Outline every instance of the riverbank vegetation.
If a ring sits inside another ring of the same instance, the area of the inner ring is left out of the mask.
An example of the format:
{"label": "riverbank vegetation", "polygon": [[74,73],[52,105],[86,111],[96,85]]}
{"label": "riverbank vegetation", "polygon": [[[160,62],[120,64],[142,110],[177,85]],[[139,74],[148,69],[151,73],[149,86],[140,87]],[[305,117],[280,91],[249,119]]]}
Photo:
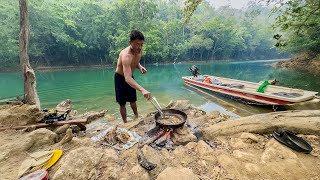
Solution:
{"label": "riverbank vegetation", "polygon": [[[76,0],[72,1],[68,0],[51,1],[47,0],[29,0],[29,16],[30,42],[29,53],[31,65],[37,66],[85,65],[100,64],[111,64],[115,62],[121,49],[128,45],[128,32],[133,29],[139,29],[145,34],[146,38],[142,63],[157,63],[186,61],[190,60],[197,61],[236,59],[263,59],[282,58],[289,55],[279,53],[274,46],[275,42],[272,38],[272,26],[273,18],[269,16],[269,10],[255,3],[248,4],[248,8],[239,10],[228,7],[214,8],[208,2],[204,1],[198,7],[189,22],[185,25],[183,12],[184,1],[144,0]],[[3,68],[10,68],[19,66],[19,48],[18,44],[19,26],[19,5],[17,1],[4,0],[0,9],[0,17],[3,30],[0,34],[0,62]]]}
{"label": "riverbank vegetation", "polygon": [[[271,11],[275,17],[275,21],[272,26],[276,33],[275,33],[273,37],[276,41],[275,46],[285,52],[296,55],[289,62],[279,62],[276,66],[281,67],[310,71],[313,73],[319,73],[320,68],[319,63],[320,65],[320,38],[319,34],[320,26],[320,0],[264,0],[264,2],[275,7]],[[186,0],[184,12],[187,22],[193,15],[193,11],[204,1],[200,0]]]}
{"label": "riverbank vegetation", "polygon": [[296,55],[291,61],[278,63],[278,67],[283,67],[309,71],[313,73],[319,73],[320,69],[320,37],[319,33],[320,29],[320,0],[292,0],[282,4],[279,8],[275,8],[274,11],[279,15],[276,19],[274,27],[279,29],[280,33],[274,36],[279,41],[275,44],[285,51],[296,54]]}

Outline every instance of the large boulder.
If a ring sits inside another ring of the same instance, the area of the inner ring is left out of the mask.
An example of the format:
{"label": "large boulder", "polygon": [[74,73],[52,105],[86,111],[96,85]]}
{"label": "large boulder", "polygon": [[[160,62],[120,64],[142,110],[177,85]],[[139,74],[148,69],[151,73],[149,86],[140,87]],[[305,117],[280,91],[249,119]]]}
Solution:
{"label": "large boulder", "polygon": [[51,145],[55,143],[57,139],[57,134],[51,131],[44,128],[41,128],[25,135],[25,137],[24,138],[21,134],[17,134],[13,132],[8,132],[14,140],[9,140],[3,139],[2,142],[3,143],[0,147],[0,153],[1,151],[0,157],[0,161],[5,160],[6,157],[9,157],[23,152],[26,151],[34,149],[39,149],[43,146]]}
{"label": "large boulder", "polygon": [[81,180],[96,179],[98,174],[98,169],[97,167],[102,160],[102,157],[104,161],[113,160],[117,157],[117,155],[115,151],[111,149],[104,150],[102,149],[90,147],[81,147],[79,148],[71,151],[65,156],[61,159],[61,165],[59,169],[55,172],[52,179],[55,180],[65,180],[74,179]]}
{"label": "large boulder", "polygon": [[5,105],[0,107],[0,127],[5,127],[20,126],[24,125],[33,124],[42,120],[44,116],[44,113],[37,108],[36,105],[28,105],[25,104],[21,105]]}
{"label": "large boulder", "polygon": [[30,139],[30,148],[37,148],[44,145],[51,145],[57,142],[57,134],[45,128],[41,128],[32,132],[27,135],[27,139]]}

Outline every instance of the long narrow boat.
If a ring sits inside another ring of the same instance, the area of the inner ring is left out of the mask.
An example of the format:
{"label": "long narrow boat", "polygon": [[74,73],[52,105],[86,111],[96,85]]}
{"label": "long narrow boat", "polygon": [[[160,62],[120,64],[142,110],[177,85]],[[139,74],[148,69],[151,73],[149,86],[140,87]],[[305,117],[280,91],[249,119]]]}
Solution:
{"label": "long narrow boat", "polygon": [[[214,76],[205,75],[196,77],[192,76],[186,76],[182,77],[185,83],[185,84],[200,88],[226,96],[237,101],[243,102],[247,104],[264,105],[289,105],[303,102],[311,100],[317,97],[317,92],[298,89],[289,88],[280,86],[270,85],[266,86],[263,93],[256,91],[261,85],[261,83],[257,83],[226,78]],[[205,77],[210,77],[211,82],[204,82]]]}

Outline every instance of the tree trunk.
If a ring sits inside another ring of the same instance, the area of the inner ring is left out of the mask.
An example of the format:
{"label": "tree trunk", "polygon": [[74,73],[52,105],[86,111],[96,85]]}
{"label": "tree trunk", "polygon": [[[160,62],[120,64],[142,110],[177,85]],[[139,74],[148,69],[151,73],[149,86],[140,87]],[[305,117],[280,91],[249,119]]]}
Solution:
{"label": "tree trunk", "polygon": [[183,24],[183,43],[185,40],[185,31],[184,33],[185,29],[185,26]]}
{"label": "tree trunk", "polygon": [[216,51],[218,42],[219,39],[218,38],[215,42],[214,40],[214,47],[212,51],[211,57],[212,61],[214,58],[214,54],[215,54],[217,50]]}
{"label": "tree trunk", "polygon": [[40,103],[36,90],[36,79],[34,71],[31,66],[29,62],[28,49],[29,40],[28,21],[28,15],[27,0],[19,0],[20,8],[20,32],[19,36],[20,58],[20,63],[22,67],[24,80],[24,97],[23,102],[27,104],[34,105],[36,105],[40,110]]}

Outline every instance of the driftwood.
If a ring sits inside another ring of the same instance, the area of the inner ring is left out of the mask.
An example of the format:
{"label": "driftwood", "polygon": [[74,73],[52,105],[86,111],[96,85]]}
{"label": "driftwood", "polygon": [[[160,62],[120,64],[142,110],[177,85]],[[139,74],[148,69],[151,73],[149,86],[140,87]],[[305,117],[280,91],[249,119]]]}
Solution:
{"label": "driftwood", "polygon": [[271,113],[259,114],[240,118],[234,121],[226,121],[215,124],[203,129],[202,133],[205,140],[209,140],[215,138],[219,136],[231,136],[236,134],[245,132],[264,135],[265,134],[271,134],[279,128],[282,128],[291,131],[296,134],[313,135],[320,135],[320,110],[294,110],[296,111],[275,112]]}
{"label": "driftwood", "polygon": [[37,129],[38,128],[53,127],[58,126],[62,126],[66,124],[72,124],[76,125],[82,130],[86,130],[86,128],[84,124],[85,124],[89,121],[86,119],[78,119],[78,120],[60,121],[53,123],[49,124],[43,123],[39,123],[31,125],[18,126],[12,127],[8,127],[0,128],[0,131],[4,131],[9,129],[13,129],[18,130],[28,128],[33,128]]}

